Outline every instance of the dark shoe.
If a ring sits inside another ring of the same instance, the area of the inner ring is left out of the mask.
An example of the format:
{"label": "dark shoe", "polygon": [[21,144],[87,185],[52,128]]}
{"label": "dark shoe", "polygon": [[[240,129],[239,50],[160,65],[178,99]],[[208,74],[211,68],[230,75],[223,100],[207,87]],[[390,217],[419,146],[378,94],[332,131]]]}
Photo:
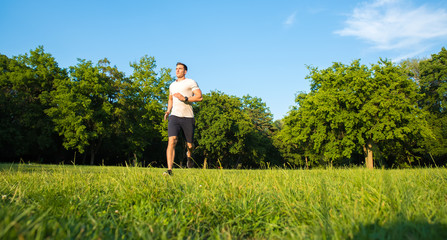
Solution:
{"label": "dark shoe", "polygon": [[194,166],[194,162],[192,158],[187,158],[187,168],[193,168]]}
{"label": "dark shoe", "polygon": [[172,176],[173,175],[172,170],[168,170],[164,172],[163,171],[163,176]]}

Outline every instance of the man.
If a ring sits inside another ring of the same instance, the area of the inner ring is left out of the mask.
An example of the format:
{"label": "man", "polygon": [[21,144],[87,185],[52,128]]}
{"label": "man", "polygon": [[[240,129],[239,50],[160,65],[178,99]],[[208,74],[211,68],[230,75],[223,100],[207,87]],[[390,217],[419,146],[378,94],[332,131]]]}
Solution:
{"label": "man", "polygon": [[169,94],[168,107],[164,117],[165,121],[169,116],[168,129],[168,145],[166,153],[167,159],[168,170],[162,174],[167,175],[171,175],[175,157],[175,149],[180,131],[183,130],[187,144],[187,160],[188,158],[187,166],[192,167],[193,162],[191,158],[192,151],[194,146],[193,142],[195,123],[193,111],[191,103],[202,101],[202,93],[196,82],[194,80],[186,78],[187,68],[185,64],[179,62],[176,65],[176,72],[177,80],[172,83],[169,88]]}

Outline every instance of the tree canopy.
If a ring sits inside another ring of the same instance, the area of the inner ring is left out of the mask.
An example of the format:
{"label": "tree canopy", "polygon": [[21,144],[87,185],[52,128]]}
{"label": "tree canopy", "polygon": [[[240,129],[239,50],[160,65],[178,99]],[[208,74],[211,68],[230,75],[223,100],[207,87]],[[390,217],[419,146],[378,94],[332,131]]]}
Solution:
{"label": "tree canopy", "polygon": [[417,141],[431,136],[426,119],[426,114],[416,104],[420,97],[417,91],[417,84],[407,77],[402,69],[386,60],[381,60],[370,67],[363,65],[357,60],[348,65],[335,63],[329,68],[321,70],[309,66],[310,73],[308,77],[311,81],[311,92],[307,94],[299,94],[296,100],[299,107],[295,109],[285,118],[284,127],[279,136],[281,140],[294,147],[288,151],[297,151],[305,157],[316,158],[313,162],[342,163],[347,159],[351,159],[355,153],[360,154],[362,149],[365,157],[365,163],[369,168],[373,168],[373,153],[387,160],[393,155],[384,149],[397,148],[401,149],[403,157],[407,160],[414,157],[410,149]]}
{"label": "tree canopy", "polygon": [[443,48],[438,54],[433,54],[431,58],[424,60],[419,63],[420,69],[420,92],[425,96],[418,102],[421,107],[429,112],[428,121],[436,140],[428,139],[423,143],[428,149],[430,154],[433,154],[438,157],[447,155],[447,50]]}

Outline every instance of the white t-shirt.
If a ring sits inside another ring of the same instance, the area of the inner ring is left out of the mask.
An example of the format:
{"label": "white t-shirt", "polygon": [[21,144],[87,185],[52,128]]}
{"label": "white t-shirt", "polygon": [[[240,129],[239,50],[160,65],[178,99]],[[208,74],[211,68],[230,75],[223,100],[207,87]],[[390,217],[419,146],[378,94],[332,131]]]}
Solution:
{"label": "white t-shirt", "polygon": [[[172,82],[169,88],[169,94],[172,95],[176,93],[179,93],[184,96],[188,97],[188,98],[193,96],[193,91],[199,89],[198,85],[197,84],[194,80],[190,79],[185,79],[180,81],[178,80]],[[193,118],[194,116],[192,107],[191,103],[188,102],[186,103],[182,101],[175,97],[173,97],[173,106],[170,114],[178,117],[182,117]]]}

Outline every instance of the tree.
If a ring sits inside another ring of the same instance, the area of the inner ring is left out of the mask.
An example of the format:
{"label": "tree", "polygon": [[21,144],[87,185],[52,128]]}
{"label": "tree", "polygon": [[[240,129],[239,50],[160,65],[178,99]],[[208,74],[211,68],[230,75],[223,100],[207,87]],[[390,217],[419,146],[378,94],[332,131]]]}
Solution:
{"label": "tree", "polygon": [[40,46],[28,54],[10,58],[0,54],[0,125],[0,149],[3,153],[1,160],[11,161],[23,158],[27,160],[53,162],[62,160],[69,151],[63,149],[73,150],[76,158],[76,152],[84,153],[84,164],[86,157],[90,155],[90,164],[95,163],[95,158],[100,156],[105,164],[113,162],[117,163],[132,156],[135,160],[144,159],[148,156],[152,162],[157,161],[164,155],[162,150],[163,140],[167,124],[162,121],[167,99],[168,83],[172,81],[170,69],[162,68],[158,74],[155,73],[156,64],[154,58],[145,56],[130,66],[134,68],[133,74],[128,78],[115,67],[111,67],[107,59],[100,60],[96,65],[89,61],[80,59],[77,65],[66,69],[59,68],[54,58]]}
{"label": "tree", "polygon": [[246,166],[251,166],[255,167],[273,165],[278,165],[282,162],[279,153],[273,143],[273,137],[276,132],[276,130],[273,124],[273,117],[269,109],[261,98],[246,95],[241,98],[243,112],[250,118],[253,127],[251,132],[247,136],[245,143],[245,150],[242,159],[242,163]]}
{"label": "tree", "polygon": [[419,141],[432,136],[426,120],[426,111],[419,108],[417,104],[422,96],[418,93],[417,84],[406,76],[402,69],[388,61],[380,61],[379,63],[372,66],[373,75],[373,79],[378,85],[371,90],[375,92],[371,99],[364,106],[364,110],[369,113],[369,130],[365,132],[363,139],[367,142],[376,143],[380,143],[379,149],[394,147],[400,149],[400,156],[396,155],[396,151],[388,153],[397,157],[398,164],[406,160],[410,165],[416,157],[413,151]]}
{"label": "tree", "polygon": [[94,164],[95,160],[95,155],[98,151],[104,138],[111,134],[112,125],[114,120],[113,115],[115,106],[116,98],[118,94],[115,81],[123,75],[116,70],[108,68],[110,62],[106,59],[100,60],[95,67],[91,61],[79,59],[79,63],[75,66],[70,68],[70,77],[56,81],[56,90],[52,92],[51,107],[45,111],[52,119],[55,125],[55,129],[64,139],[63,144],[66,149],[75,149],[82,154],[89,146],[90,150],[90,164]]}
{"label": "tree", "polygon": [[[319,156],[325,162],[332,163],[340,163],[362,149],[365,157],[365,163],[368,168],[373,168],[373,152],[379,153],[383,146],[399,144],[408,150],[415,141],[424,137],[430,133],[425,118],[425,112],[417,107],[418,97],[416,84],[407,77],[402,69],[385,60],[381,60],[369,68],[363,65],[357,60],[348,66],[340,63],[334,63],[332,67],[322,70],[310,67],[311,90],[309,94],[298,94],[297,101],[299,107],[289,113],[284,122],[284,127],[279,136],[295,148],[300,150],[304,156]],[[404,151],[408,155],[412,152]]]}
{"label": "tree", "polygon": [[[315,118],[316,116],[312,111],[313,106],[311,101],[305,101],[305,99],[309,99],[310,95],[303,93],[297,95],[295,100],[299,108],[296,106],[290,110],[287,116],[283,120],[282,130],[275,137],[275,144],[280,150],[285,160],[289,165],[300,166],[304,166],[308,168],[313,165],[319,165],[321,158],[319,151],[313,151],[314,138],[311,138],[312,134],[316,132],[315,129],[317,127],[312,124],[316,122]],[[319,148],[315,149],[319,150]]]}
{"label": "tree", "polygon": [[407,59],[402,61],[399,65],[407,72],[407,76],[417,84],[419,85],[420,84],[421,76],[420,62],[427,60],[425,59],[414,58],[412,59]]}
{"label": "tree", "polygon": [[426,139],[424,143],[430,153],[434,154],[434,155],[445,159],[447,155],[447,77],[447,50],[444,48],[437,54],[433,54],[430,59],[424,60],[420,62],[420,92],[425,95],[422,101],[420,101],[420,106],[429,112],[429,124],[436,138]]}
{"label": "tree", "polygon": [[[170,73],[171,69],[162,68],[159,74],[155,73],[156,65],[156,60],[152,57],[144,56],[137,62],[132,63],[130,66],[134,69],[132,74],[129,79],[124,79],[121,85],[121,89],[118,99],[118,107],[116,111],[120,127],[120,131],[128,145],[127,151],[134,153],[134,157],[135,161],[140,158],[145,150],[152,146],[158,146],[162,139],[162,135],[165,131],[167,125],[162,121],[164,113],[163,109],[166,105],[168,97],[168,92],[169,84],[172,80]],[[160,154],[154,154],[157,149],[153,149],[151,156],[153,158],[160,157]]]}
{"label": "tree", "polygon": [[248,135],[252,130],[253,126],[247,114],[244,113],[240,99],[234,96],[230,96],[218,91],[213,91],[203,96],[203,101],[198,103],[195,110],[196,126],[196,140],[198,144],[197,151],[204,159],[204,168],[208,165],[210,161],[219,166],[229,167],[240,161],[244,152],[245,140]]}
{"label": "tree", "polygon": [[0,138],[1,146],[6,148],[1,151],[9,154],[2,157],[11,158],[26,157],[40,161],[44,158],[53,158],[57,150],[58,137],[53,134],[53,125],[50,118],[43,112],[49,105],[48,100],[51,92],[54,88],[54,82],[67,76],[66,70],[59,68],[54,58],[49,54],[45,52],[43,46],[39,47],[27,54],[10,59],[2,54],[0,57],[0,84],[1,90],[0,103],[1,107],[0,120],[2,128],[0,131]]}

